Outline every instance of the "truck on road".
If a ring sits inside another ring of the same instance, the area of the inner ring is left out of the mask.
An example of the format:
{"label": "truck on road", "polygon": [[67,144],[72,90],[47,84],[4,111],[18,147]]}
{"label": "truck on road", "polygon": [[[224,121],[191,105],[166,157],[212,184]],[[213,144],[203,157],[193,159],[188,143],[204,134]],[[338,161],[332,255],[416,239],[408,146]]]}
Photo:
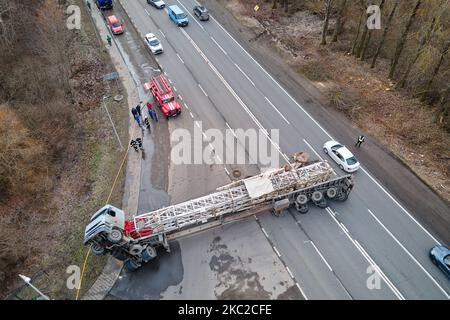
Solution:
{"label": "truck on road", "polygon": [[102,10],[111,9],[113,8],[113,0],[94,0],[98,8]]}
{"label": "truck on road", "polygon": [[85,229],[84,245],[89,245],[94,255],[103,255],[109,253],[117,259],[124,261],[125,267],[132,271],[138,269],[142,264],[151,260],[157,256],[157,248],[162,247],[171,252],[168,241],[245,218],[251,215],[270,210],[278,216],[284,210],[292,206],[300,213],[306,213],[310,203],[322,208],[328,207],[328,201],[346,201],[354,185],[353,177],[349,175],[337,177],[327,161],[319,161],[310,164],[297,162],[283,168],[276,168],[255,176],[240,180],[219,188],[211,194],[181,203],[138,215],[129,220],[126,220],[124,211],[110,205],[106,205],[94,214]]}
{"label": "truck on road", "polygon": [[163,73],[151,79],[149,82],[144,84],[144,89],[151,92],[156,102],[161,109],[166,118],[178,116],[181,112],[181,106],[177,100],[176,100],[172,89]]}

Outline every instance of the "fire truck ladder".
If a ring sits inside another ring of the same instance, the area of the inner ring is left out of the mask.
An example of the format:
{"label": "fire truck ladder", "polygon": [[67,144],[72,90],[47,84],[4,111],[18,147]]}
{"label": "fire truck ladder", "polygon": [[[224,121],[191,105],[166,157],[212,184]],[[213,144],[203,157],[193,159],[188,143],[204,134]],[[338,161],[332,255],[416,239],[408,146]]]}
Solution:
{"label": "fire truck ladder", "polygon": [[[247,210],[257,206],[285,198],[293,202],[296,196],[302,191],[312,189],[316,186],[321,186],[325,183],[331,184],[329,180],[333,173],[331,166],[325,160],[313,164],[288,171],[284,169],[277,169],[252,177],[235,182],[220,188],[215,193],[178,204],[140,215],[134,217],[134,223],[137,232],[147,230],[153,230],[149,237],[154,237],[158,235],[165,235],[199,223],[204,223],[211,219],[220,217],[227,214]],[[338,178],[331,181],[338,181],[343,178]]]}

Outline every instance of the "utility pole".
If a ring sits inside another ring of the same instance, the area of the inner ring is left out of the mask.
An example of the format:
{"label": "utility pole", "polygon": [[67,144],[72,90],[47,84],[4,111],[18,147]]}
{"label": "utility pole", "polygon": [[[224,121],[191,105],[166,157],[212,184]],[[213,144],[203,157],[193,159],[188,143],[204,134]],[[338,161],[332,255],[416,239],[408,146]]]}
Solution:
{"label": "utility pole", "polygon": [[19,277],[34,290],[45,300],[50,300],[50,298],[44,294],[37,288],[31,283],[31,278],[27,277],[23,275],[19,274]]}

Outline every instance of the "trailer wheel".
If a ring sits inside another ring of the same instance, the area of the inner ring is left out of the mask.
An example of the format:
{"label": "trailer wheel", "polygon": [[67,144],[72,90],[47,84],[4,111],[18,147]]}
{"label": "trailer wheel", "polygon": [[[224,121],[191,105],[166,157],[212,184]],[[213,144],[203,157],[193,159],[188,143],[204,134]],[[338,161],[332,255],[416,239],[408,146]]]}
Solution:
{"label": "trailer wheel", "polygon": [[334,187],[329,187],[331,188],[327,189],[326,193],[328,198],[332,199],[336,197],[337,193],[337,189]]}
{"label": "trailer wheel", "polygon": [[105,248],[99,244],[98,243],[94,243],[91,248],[92,253],[97,256],[100,256],[105,254]]}
{"label": "trailer wheel", "polygon": [[298,195],[296,199],[296,203],[298,203],[300,205],[304,205],[308,202],[308,198],[305,194],[302,194]]}
{"label": "trailer wheel", "polygon": [[123,234],[121,230],[116,228],[113,228],[109,234],[108,234],[107,238],[110,242],[114,243],[118,243],[122,240],[123,236]]}
{"label": "trailer wheel", "polygon": [[315,202],[320,202],[323,198],[323,193],[317,190],[312,193],[311,199]]}
{"label": "trailer wheel", "polygon": [[153,247],[152,247],[149,245],[144,249],[142,253],[142,257],[145,262],[147,262],[155,258],[157,255],[156,249]]}
{"label": "trailer wheel", "polygon": [[301,214],[306,214],[309,210],[309,206],[305,204],[306,205],[297,205],[296,207],[297,211]]}
{"label": "trailer wheel", "polygon": [[132,259],[128,259],[125,263],[125,267],[127,270],[132,272],[137,270],[141,265],[133,260]]}
{"label": "trailer wheel", "polygon": [[341,188],[337,196],[336,200],[339,201],[346,201],[348,198],[348,194],[344,188]]}
{"label": "trailer wheel", "polygon": [[328,203],[326,199],[324,197],[322,200],[316,203],[315,203],[317,207],[324,209],[327,207],[328,207]]}
{"label": "trailer wheel", "polygon": [[129,251],[130,253],[131,254],[135,256],[138,255],[140,255],[144,249],[142,245],[138,244],[135,244],[131,246]]}

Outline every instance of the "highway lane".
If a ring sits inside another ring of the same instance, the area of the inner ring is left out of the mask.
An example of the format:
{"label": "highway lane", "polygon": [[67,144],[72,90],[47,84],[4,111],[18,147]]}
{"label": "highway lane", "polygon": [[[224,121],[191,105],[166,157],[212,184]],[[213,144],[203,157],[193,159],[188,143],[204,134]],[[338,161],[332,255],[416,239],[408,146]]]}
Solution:
{"label": "highway lane", "polygon": [[[383,192],[377,192],[373,198],[373,190],[378,187],[366,171],[362,174],[359,174],[357,178],[357,184],[367,186],[371,189],[366,192],[354,192],[358,195],[371,195],[371,197],[361,197],[365,203],[367,208],[384,206],[387,209],[381,208],[380,212],[373,215],[378,216],[379,220],[378,224],[383,223],[387,226],[386,230],[391,229],[393,234],[399,234],[401,235],[396,242],[400,247],[407,247],[401,243],[406,243],[410,248],[402,248],[403,253],[408,252],[417,252],[419,256],[415,262],[421,270],[426,273],[428,279],[436,286],[438,286],[434,279],[435,278],[445,284],[441,287],[448,289],[448,283],[445,278],[428,259],[427,252],[434,243],[429,234],[423,231],[412,219],[405,218],[404,213],[402,208],[392,201],[392,199]],[[196,30],[190,35],[194,38],[197,35],[198,40],[211,38],[216,46],[220,47],[221,54],[216,52],[217,55],[210,55],[213,57],[218,56],[218,65],[225,65],[220,61],[230,60],[230,64],[222,69],[224,73],[227,70],[231,70],[231,64],[238,65],[237,61],[243,65],[238,70],[245,72],[247,78],[250,84],[260,84],[265,81],[264,85],[267,89],[267,96],[276,91],[278,86],[266,73],[260,76],[255,79],[252,75],[258,72],[260,68],[255,64],[251,58],[246,55],[242,55],[242,50],[232,43],[230,38],[223,35],[223,30],[216,24],[204,24],[201,30]],[[277,96],[276,101],[281,101],[281,106],[291,106],[291,111],[285,112],[280,108],[282,114],[289,114],[289,119],[292,119],[291,114],[295,117],[296,113],[292,111],[295,107],[288,96],[283,92]],[[324,130],[320,130],[323,134],[317,143],[317,134],[307,137],[308,141],[314,141],[310,144],[316,145],[316,150],[320,150],[320,147],[329,134]],[[301,136],[305,136],[310,132],[316,133],[317,129],[307,128],[307,130],[298,130]],[[304,124],[299,121],[290,120],[293,123],[298,123],[297,128],[304,128]],[[208,33],[208,37],[201,37],[202,31]],[[256,101],[255,105],[260,109],[262,105]],[[284,137],[292,137],[293,135],[288,133],[288,135],[280,134]],[[365,218],[366,220],[371,218],[366,211]],[[441,294],[445,294],[441,288],[438,288]],[[177,0],[178,3],[189,2]],[[189,5],[181,5],[188,9]],[[424,290],[424,292],[431,293],[432,291]],[[236,57],[232,56],[236,50]],[[222,39],[230,41],[221,42]],[[195,28],[196,24],[191,24]],[[225,48],[225,53],[221,48]],[[282,99],[289,98],[288,101]],[[282,121],[279,126],[283,126]],[[396,214],[391,214],[393,210]],[[210,32],[210,26],[213,31]],[[296,147],[294,142],[292,146]],[[275,99],[270,98],[273,102]],[[222,36],[218,33],[222,32]]]}
{"label": "highway lane", "polygon": [[[241,76],[241,81],[244,80],[251,84],[251,83],[245,76],[243,80],[242,75],[244,74],[238,70],[240,72]],[[211,44],[211,46],[215,46],[218,48],[219,48],[221,54],[223,54],[223,51],[218,47],[214,41],[212,41]],[[298,149],[298,144],[296,144],[291,141],[291,142],[288,144],[293,146],[296,145],[296,147],[293,151]],[[362,213],[362,217],[366,218],[367,216],[371,217],[369,213],[366,213],[365,216],[364,215],[364,213]],[[228,108],[232,108],[234,105],[235,104],[229,103],[228,104]],[[270,113],[272,116],[273,119],[273,112],[274,111],[270,112],[266,110],[266,112]],[[362,208],[357,207],[356,208],[355,212],[360,210]],[[379,251],[377,250],[376,249],[379,247],[375,247],[375,250],[372,250],[373,251],[376,253]],[[251,80],[255,83],[258,83],[259,79],[257,80]],[[354,195],[352,195],[352,204],[354,201]],[[361,183],[360,181],[356,181],[358,182],[358,185],[362,184]],[[183,50],[183,54],[184,53],[189,50]],[[201,72],[202,74],[206,74],[208,72]],[[350,202],[348,202],[343,206],[347,207],[347,204]],[[355,226],[355,228],[360,228],[359,224],[358,226]],[[256,111],[261,112],[261,108]],[[236,76],[234,77],[238,79],[238,77],[237,75],[233,75]],[[182,60],[186,62],[186,59],[182,58],[184,59]],[[376,224],[378,222],[373,222],[373,224]],[[398,248],[396,250],[398,251],[402,249],[400,248],[399,250]],[[216,86],[216,88],[221,88],[218,86]],[[237,117],[235,116],[232,118],[234,119]],[[189,28],[186,28],[186,30],[189,30]],[[208,59],[212,59],[208,56]],[[163,17],[163,19],[166,18],[168,17]],[[191,23],[191,27],[193,24],[194,23]],[[209,89],[205,88],[206,91]],[[193,35],[189,35],[192,37],[193,37]],[[258,92],[258,97],[260,96]],[[365,234],[365,232],[361,232],[364,234]],[[246,67],[242,67],[240,68],[244,68]],[[258,102],[258,106],[260,106],[259,104]],[[313,138],[309,138],[307,139],[311,139]],[[371,228],[367,228],[365,229],[369,229]],[[231,68],[227,68],[230,69],[231,71]],[[414,238],[417,238],[417,234],[416,237]],[[417,242],[421,243],[420,241]],[[228,50],[228,49],[229,48],[225,49]],[[217,82],[217,81],[218,80],[214,81]],[[229,117],[229,116],[230,115],[226,116]],[[311,143],[314,144],[314,143],[315,142]],[[390,207],[389,211],[391,209]],[[432,266],[433,268],[435,267],[433,266]],[[400,279],[400,277],[397,278]],[[218,41],[217,39],[216,42]],[[191,60],[190,58],[189,61]],[[237,90],[239,89],[234,89]],[[265,116],[264,119],[266,118]],[[306,130],[309,131],[311,130]],[[349,210],[352,211],[354,210]],[[209,54],[211,54],[210,52]],[[363,196],[362,198],[364,198]],[[162,19],[161,20],[162,22]],[[168,22],[168,19],[167,20]],[[228,51],[227,52],[228,54]],[[203,88],[203,85],[202,86]],[[206,88],[206,85],[205,86]],[[259,100],[258,101],[259,103]],[[317,128],[316,129],[317,131]],[[283,136],[283,133],[282,134]],[[316,143],[317,145],[317,142]],[[284,149],[284,146],[283,147]],[[390,229],[390,226],[389,227]]]}

